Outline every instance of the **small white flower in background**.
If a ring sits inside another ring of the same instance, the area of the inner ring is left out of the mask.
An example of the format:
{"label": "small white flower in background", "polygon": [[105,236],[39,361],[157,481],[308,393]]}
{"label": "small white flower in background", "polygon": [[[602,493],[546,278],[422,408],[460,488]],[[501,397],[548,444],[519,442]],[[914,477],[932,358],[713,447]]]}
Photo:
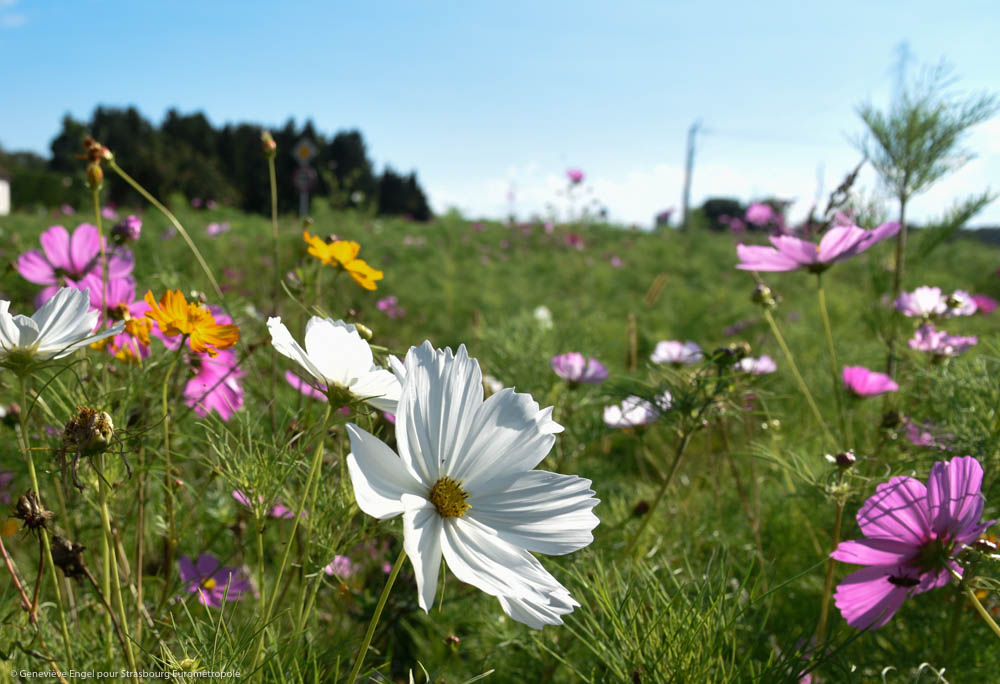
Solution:
{"label": "small white flower in background", "polygon": [[352,423],[347,425],[353,452],[348,456],[348,466],[358,505],[363,511],[381,520],[403,515],[404,547],[413,564],[419,604],[426,612],[433,603],[442,556],[456,578],[496,597],[509,617],[535,628],[557,624],[578,604],[565,589],[530,552],[560,555],[581,549],[593,541],[592,530],[600,521],[591,511],[598,502],[588,480],[534,469],[550,451],[562,427],[551,419],[552,408],[541,409],[530,395],[504,389],[485,400],[479,362],[469,358],[463,344],[454,355],[451,350],[436,350],[428,343],[410,349],[405,359],[405,377],[396,415],[397,456],[385,443]]}
{"label": "small white flower in background", "polygon": [[763,355],[758,358],[750,357],[746,357],[740,360],[735,366],[737,370],[755,375],[767,374],[775,372],[777,368],[775,361],[768,355]]}
{"label": "small white flower in background", "polygon": [[279,317],[268,318],[267,326],[272,338],[272,343],[276,350],[297,362],[316,379],[330,387],[336,386],[344,389],[379,410],[395,413],[400,391],[400,382],[393,373],[374,364],[371,348],[359,334],[355,325],[315,316],[306,323],[305,350],[297,343]]}
{"label": "small white flower in background", "polygon": [[125,322],[120,322],[98,334],[93,334],[100,315],[97,310],[91,311],[89,290],[80,290],[73,288],[61,288],[30,317],[23,315],[11,315],[9,311],[10,301],[0,301],[0,358],[5,362],[26,361],[41,361],[65,357],[77,349],[123,332]]}
{"label": "small white flower in background", "polygon": [[973,316],[979,308],[977,304],[970,293],[960,290],[955,290],[945,301],[947,309],[944,313],[945,318],[949,318],[959,316]]}
{"label": "small white flower in background", "polygon": [[626,428],[646,425],[657,419],[662,412],[668,410],[672,405],[672,395],[667,391],[657,397],[655,404],[632,394],[623,400],[620,405],[605,406],[603,416],[605,424],[612,428]]}
{"label": "small white flower in background", "polygon": [[551,311],[545,305],[540,305],[534,309],[533,316],[543,330],[551,330],[553,327],[553,320]]}
{"label": "small white flower in background", "polygon": [[703,357],[703,352],[699,345],[692,341],[681,342],[677,341],[659,341],[649,359],[656,363],[686,364],[687,365],[699,363]]}

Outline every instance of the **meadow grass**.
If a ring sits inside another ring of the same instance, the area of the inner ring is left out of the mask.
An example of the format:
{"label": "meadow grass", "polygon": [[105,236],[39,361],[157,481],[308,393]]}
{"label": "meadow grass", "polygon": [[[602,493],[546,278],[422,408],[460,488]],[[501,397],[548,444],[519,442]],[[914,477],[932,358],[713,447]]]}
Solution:
{"label": "meadow grass", "polygon": [[[102,572],[98,474],[87,456],[78,467],[83,491],[64,480],[57,457],[63,427],[81,405],[109,412],[121,443],[104,454],[127,629],[140,670],[238,671],[265,681],[313,682],[345,679],[403,536],[399,520],[377,521],[359,512],[343,467],[348,419],[390,441],[393,427],[373,410],[323,419],[323,405],[296,392],[282,376],[295,365],[272,352],[265,319],[278,314],[298,340],[311,312],[361,322],[374,332],[372,343],[399,356],[427,338],[437,347],[466,345],[486,373],[550,406],[566,429],[541,468],[586,476],[600,500],[594,543],[577,553],[543,560],[581,604],[560,626],[534,631],[506,617],[492,598],[442,572],[436,605],[427,615],[418,607],[411,566],[404,564],[362,670],[378,681],[464,682],[488,673],[487,682],[796,681],[807,668],[826,681],[936,681],[980,681],[1000,665],[1000,654],[987,627],[950,585],[908,601],[888,626],[864,634],[848,627],[833,607],[825,643],[813,648],[837,496],[845,505],[843,538],[859,537],[853,517],[860,505],[891,473],[924,478],[934,461],[970,453],[982,462],[988,520],[1000,495],[1000,362],[997,314],[955,320],[949,331],[980,335],[976,349],[939,366],[906,349],[899,371],[901,391],[892,398],[845,401],[845,430],[839,429],[814,277],[806,273],[764,274],[780,302],[773,315],[837,443],[831,445],[804,401],[759,306],[750,301],[755,279],[734,267],[736,236],[696,232],[645,233],[612,226],[485,225],[481,231],[452,213],[425,224],[330,211],[316,201],[310,233],[360,241],[362,258],[386,274],[371,293],[308,257],[300,220],[279,218],[277,252],[283,289],[276,302],[271,221],[231,210],[194,211],[175,200],[174,208],[225,292],[219,302],[190,251],[155,210],[145,210],[142,239],[133,245],[137,292],[201,291],[239,324],[244,407],[228,420],[197,416],[178,397],[186,368],[167,378],[174,355],[160,344],[139,368],[93,351],[79,352],[65,369],[32,376],[28,434],[54,529],[87,548],[82,557],[95,576]],[[46,655],[66,671],[120,671],[127,663],[94,590],[85,582],[62,581],[73,656],[64,653],[54,589],[43,575],[38,629],[31,624],[10,579],[1,581],[0,670],[50,670]],[[882,298],[891,279],[891,247],[883,244],[823,275],[839,363],[881,369],[886,361],[881,334],[895,322]],[[166,507],[160,397],[167,386],[177,555],[210,551],[226,566],[245,566],[261,595],[206,608],[165,567]],[[963,236],[907,263],[906,290],[924,284],[1000,296],[1000,251]],[[778,361],[774,375],[692,383],[689,371],[660,368],[647,361],[657,340],[695,340],[707,351],[742,341]],[[611,431],[601,420],[602,409],[632,393],[651,398],[669,387],[675,406],[649,427]],[[0,219],[2,251],[12,263],[53,223],[74,227],[93,213],[59,219],[21,214]],[[602,385],[570,387],[549,369],[549,358],[571,350],[597,357],[612,373]],[[892,408],[954,436],[950,452],[910,444],[882,415]],[[33,535],[22,531],[4,540],[29,591],[35,588],[39,550]],[[30,313],[37,288],[8,268],[0,286],[16,313]],[[7,426],[2,469],[14,472],[13,497],[30,488],[12,425]],[[632,552],[626,553],[663,481],[679,439],[691,439],[675,475]],[[823,455],[850,447],[860,456],[845,486]],[[267,517],[269,503],[279,499],[293,509],[304,497],[307,513],[291,536],[292,520]],[[349,555],[359,570],[343,580],[322,572],[336,554]],[[317,488],[305,491],[316,444],[324,448]],[[20,401],[15,377],[1,375],[4,405]],[[406,315],[392,320],[375,306],[393,294]],[[144,509],[143,566],[136,567],[139,508]],[[261,494],[251,509],[233,500],[232,489]],[[540,325],[533,312],[540,305],[551,310],[552,328]],[[229,222],[231,230],[210,238],[208,222]],[[571,229],[584,237],[583,250],[566,245]],[[287,547],[290,560],[277,587],[274,582]],[[976,574],[995,577],[997,566],[986,564]],[[134,597],[142,573],[143,611]],[[263,602],[274,602],[265,626]]]}

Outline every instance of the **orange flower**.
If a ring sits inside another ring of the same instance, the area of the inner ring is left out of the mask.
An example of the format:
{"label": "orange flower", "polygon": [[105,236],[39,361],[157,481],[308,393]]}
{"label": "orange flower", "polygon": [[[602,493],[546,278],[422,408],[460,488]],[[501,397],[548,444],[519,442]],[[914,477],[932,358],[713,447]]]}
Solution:
{"label": "orange flower", "polygon": [[198,353],[207,353],[213,357],[217,355],[219,349],[225,349],[234,346],[239,338],[238,326],[230,324],[218,324],[210,311],[200,303],[188,303],[181,291],[171,291],[167,290],[157,304],[151,291],[147,291],[144,299],[151,309],[145,316],[156,321],[162,333],[167,336],[187,335],[191,349]]}
{"label": "orange flower", "polygon": [[375,282],[383,278],[383,272],[370,267],[365,261],[357,258],[360,248],[359,243],[352,241],[336,241],[328,243],[318,236],[312,236],[308,231],[304,231],[303,238],[309,244],[308,253],[320,260],[323,265],[328,265],[344,269],[359,285],[368,290],[377,290]]}

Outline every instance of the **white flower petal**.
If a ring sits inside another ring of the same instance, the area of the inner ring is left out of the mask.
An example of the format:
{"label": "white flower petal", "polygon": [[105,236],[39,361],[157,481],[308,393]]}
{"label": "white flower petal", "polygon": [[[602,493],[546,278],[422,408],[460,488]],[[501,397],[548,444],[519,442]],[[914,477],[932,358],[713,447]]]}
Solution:
{"label": "white flower petal", "polygon": [[[96,334],[87,336],[81,339],[70,340],[67,344],[61,344],[61,342],[50,344],[46,342],[44,348],[40,347],[38,351],[39,357],[43,359],[56,359],[63,358],[77,349],[87,346],[95,342],[118,334],[124,331],[125,322],[118,322],[111,327]],[[90,312],[93,316],[95,325],[98,314],[97,312]],[[92,324],[86,329],[92,329]]]}
{"label": "white flower petal", "polygon": [[550,451],[555,441],[554,434],[562,431],[562,427],[551,419],[552,407],[542,410],[529,394],[515,392],[508,388],[490,396],[481,404],[473,419],[461,457],[447,472],[453,478],[464,483],[470,493],[499,475],[527,471],[539,464]]}
{"label": "white flower petal", "polygon": [[298,363],[316,379],[326,383],[326,379],[299,344],[294,339],[285,325],[281,323],[280,317],[272,317],[267,320],[267,327],[271,335],[273,347],[280,353]]}
{"label": "white flower petal", "polygon": [[398,380],[401,384],[404,382],[406,375],[405,365],[399,358],[394,355],[389,355],[388,359],[389,363],[390,369],[395,375]]}
{"label": "white flower petal", "polygon": [[459,580],[472,585],[493,596],[501,596],[544,604],[549,603],[552,594],[564,594],[568,591],[528,552],[501,539],[472,518],[444,518],[444,534],[442,540],[442,551],[449,568]]}
{"label": "white flower petal", "polygon": [[351,386],[361,377],[367,374],[373,366],[372,352],[367,342],[361,338],[353,324],[314,316],[307,323],[304,342],[307,354],[329,383],[337,384],[346,388]]}
{"label": "white flower petal", "polygon": [[377,367],[360,378],[350,388],[351,393],[366,400],[368,404],[379,410],[388,412],[395,413],[401,391],[400,382],[392,372]]}
{"label": "white flower petal", "polygon": [[411,477],[396,454],[382,441],[350,422],[347,426],[352,451],[348,456],[347,463],[357,502],[362,511],[379,519],[386,519],[402,514],[404,509],[401,499],[403,494],[425,495],[429,489]]}
{"label": "white flower petal", "polygon": [[[81,327],[90,308],[89,290],[80,290],[73,288],[60,288],[55,295],[45,302],[31,317],[38,327],[40,340],[47,345],[50,339],[56,344],[68,337],[77,338],[90,333],[93,329],[93,323],[86,330]],[[96,314],[93,320],[96,324]]]}
{"label": "white flower petal", "polygon": [[505,613],[513,619],[535,629],[540,629],[547,625],[559,625],[563,624],[561,616],[569,613],[580,604],[571,598],[567,591],[565,594],[555,593],[550,595],[548,603],[542,603],[524,599],[517,599],[501,596],[497,597]]}
{"label": "white flower petal", "polygon": [[434,602],[442,554],[441,540],[442,534],[442,518],[432,503],[422,497],[404,493],[401,498],[403,506],[404,549],[411,560],[418,589],[418,603],[427,613]]}
{"label": "white flower petal", "polygon": [[9,312],[10,302],[3,299],[0,303],[0,346],[4,350],[10,350],[19,346],[20,332],[18,326],[14,323],[14,318]]}
{"label": "white flower petal", "polygon": [[495,480],[491,494],[471,493],[468,502],[471,507],[467,516],[494,530],[501,539],[530,551],[554,555],[560,555],[581,549],[593,541],[592,531],[600,522],[591,510],[599,503],[590,487],[592,482],[576,476],[534,470]]}
{"label": "white flower petal", "polygon": [[472,424],[475,413],[484,400],[479,364],[469,357],[463,344],[454,356],[450,350],[435,350],[428,341],[419,347],[411,347],[404,362],[406,377],[397,410],[396,438],[401,457],[409,463],[413,471],[419,474],[421,480],[432,484],[438,480],[441,473],[451,473],[450,468],[462,457],[466,436]]}

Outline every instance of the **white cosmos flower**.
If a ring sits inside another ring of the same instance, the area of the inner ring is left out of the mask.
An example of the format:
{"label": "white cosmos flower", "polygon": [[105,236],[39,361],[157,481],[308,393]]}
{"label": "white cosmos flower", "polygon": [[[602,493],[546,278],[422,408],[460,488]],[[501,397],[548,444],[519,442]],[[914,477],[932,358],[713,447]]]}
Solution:
{"label": "white cosmos flower", "polygon": [[279,352],[297,362],[316,379],[328,386],[337,386],[364,400],[378,410],[395,413],[400,393],[400,382],[393,373],[374,364],[371,348],[357,331],[355,325],[314,316],[307,322],[305,336],[305,350],[297,343],[279,317],[270,317],[267,322],[273,345]]}
{"label": "white cosmos flower", "polygon": [[9,310],[11,301],[0,301],[0,358],[4,361],[41,361],[61,358],[84,346],[122,332],[125,323],[121,322],[97,334],[92,334],[99,320],[99,311],[91,311],[89,291],[72,288],[61,288],[30,317],[23,315],[10,315]]}
{"label": "white cosmos flower", "polygon": [[552,407],[542,410],[530,395],[504,389],[485,400],[479,363],[469,358],[463,344],[453,356],[452,350],[436,350],[428,343],[410,349],[405,359],[405,378],[396,414],[396,440],[399,456],[379,439],[353,424],[347,424],[352,451],[347,460],[358,506],[379,520],[403,515],[404,547],[413,564],[420,606],[426,610],[433,604],[442,555],[455,577],[497,598],[509,616],[534,628],[562,623],[561,617],[579,604],[530,552],[562,555],[592,543],[592,529],[600,522],[591,510],[598,502],[588,480],[534,469],[555,444],[554,434],[564,429],[551,419]]}
{"label": "white cosmos flower", "polygon": [[686,364],[687,365],[699,363],[703,357],[703,352],[699,345],[692,341],[659,341],[650,357],[654,363]]}

